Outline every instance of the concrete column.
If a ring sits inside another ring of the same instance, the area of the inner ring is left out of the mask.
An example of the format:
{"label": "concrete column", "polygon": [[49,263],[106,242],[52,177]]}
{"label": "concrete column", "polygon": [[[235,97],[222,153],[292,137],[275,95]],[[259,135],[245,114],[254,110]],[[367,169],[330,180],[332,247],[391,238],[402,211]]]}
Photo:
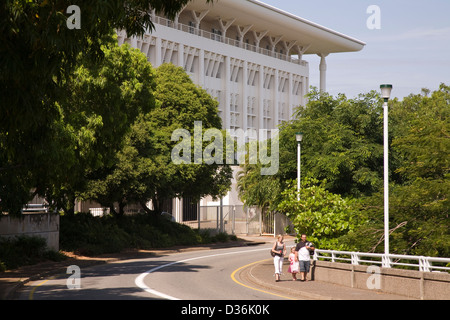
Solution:
{"label": "concrete column", "polygon": [[289,73],[288,78],[289,76],[288,83],[288,107],[287,105],[288,111],[288,120],[290,120],[292,119],[293,111],[293,77],[292,73]]}
{"label": "concrete column", "polygon": [[202,87],[204,87],[205,71],[204,69],[205,65],[205,56],[203,48],[202,50],[201,48],[199,52],[198,75],[198,84]]}
{"label": "concrete column", "polygon": [[185,68],[184,61],[184,45],[182,43],[178,43],[178,63],[177,61],[179,67]]}
{"label": "concrete column", "polygon": [[325,58],[329,55],[327,54],[320,54],[321,59],[319,67],[320,73],[320,91],[322,92],[326,92],[326,75],[327,67],[326,60]]}
{"label": "concrete column", "polygon": [[179,223],[183,222],[182,209],[182,199],[178,198],[176,198],[174,199],[175,203],[175,221]]}
{"label": "concrete column", "polygon": [[225,42],[227,31],[235,21],[237,19],[235,18],[229,21],[224,24],[220,16],[218,20],[218,21],[221,28],[222,34],[222,42]]}
{"label": "concrete column", "polygon": [[264,67],[263,65],[259,65],[259,69],[258,90],[258,126],[257,130],[259,129],[263,129],[264,127],[264,116],[263,118],[264,110]]}
{"label": "concrete column", "polygon": [[155,40],[155,59],[154,66],[155,68],[159,67],[162,63],[162,42],[161,38],[157,37]]}
{"label": "concrete column", "polygon": [[304,106],[306,105],[306,95],[308,92],[308,86],[307,81],[308,83],[308,78],[304,76],[302,76],[301,79],[302,79],[301,88],[301,105]]}
{"label": "concrete column", "polygon": [[231,57],[227,56],[224,59],[224,68],[223,83],[223,87],[225,104],[223,109],[224,113],[223,117],[225,129],[229,129],[231,124],[230,117],[231,119],[230,108],[231,99],[230,95],[231,93],[229,87],[230,89],[230,80],[231,74],[230,76],[231,69],[230,62],[230,58]]}
{"label": "concrete column", "polygon": [[248,78],[248,65],[247,61],[243,60],[242,85],[242,95],[241,99],[242,103],[242,129],[245,130],[247,129],[248,121],[248,88],[248,82],[247,84]]}
{"label": "concrete column", "polygon": [[272,90],[274,93],[273,106],[272,110],[273,114],[272,119],[273,121],[272,126],[273,128],[277,128],[279,119],[279,94],[280,96],[279,89],[279,70],[275,68],[274,81],[274,87]]}

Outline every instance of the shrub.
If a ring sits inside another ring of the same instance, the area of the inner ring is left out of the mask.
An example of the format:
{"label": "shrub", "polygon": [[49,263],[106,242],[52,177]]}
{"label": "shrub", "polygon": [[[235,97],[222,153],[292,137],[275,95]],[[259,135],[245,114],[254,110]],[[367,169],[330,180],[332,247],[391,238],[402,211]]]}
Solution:
{"label": "shrub", "polygon": [[0,238],[0,271],[5,271],[5,270],[18,268],[18,266],[35,264],[36,263],[47,260],[58,261],[65,259],[65,256],[53,250],[48,249],[44,238],[33,236],[19,236],[12,238]]}
{"label": "shrub", "polygon": [[169,247],[177,245],[194,245],[202,242],[201,238],[192,229],[187,226],[173,222],[157,215],[147,214],[140,214],[129,216],[117,216],[94,217],[88,213],[78,213],[78,214],[67,216],[61,216],[60,241],[60,245],[63,250],[74,251],[77,253],[87,255],[96,255],[104,253],[108,253],[119,252],[127,248],[145,249]]}

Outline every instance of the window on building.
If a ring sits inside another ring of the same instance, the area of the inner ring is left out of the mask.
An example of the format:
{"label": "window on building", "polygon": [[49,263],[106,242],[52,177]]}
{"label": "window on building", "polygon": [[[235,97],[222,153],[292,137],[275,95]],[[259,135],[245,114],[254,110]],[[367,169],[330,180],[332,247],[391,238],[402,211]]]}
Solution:
{"label": "window on building", "polygon": [[264,99],[263,114],[263,119],[264,129],[270,129],[271,127],[271,109],[272,101],[267,99]]}
{"label": "window on building", "polygon": [[247,116],[247,127],[250,129],[256,129],[257,122],[256,121],[256,117],[257,117],[255,108],[256,98],[254,97],[248,97]]}
{"label": "window on building", "polygon": [[284,103],[280,102],[279,105],[278,115],[279,121],[278,119],[279,124],[287,120],[286,117],[287,114],[286,109],[286,103]]}
{"label": "window on building", "polygon": [[212,32],[211,39],[217,41],[222,42],[222,31],[214,28],[212,28]]}
{"label": "window on building", "polygon": [[189,33],[194,34],[195,34],[195,30],[196,26],[194,22],[193,21],[189,21],[189,29],[188,27]]}
{"label": "window on building", "polygon": [[238,129],[240,126],[240,120],[239,122],[240,115],[238,103],[239,99],[239,94],[230,93],[230,129]]}

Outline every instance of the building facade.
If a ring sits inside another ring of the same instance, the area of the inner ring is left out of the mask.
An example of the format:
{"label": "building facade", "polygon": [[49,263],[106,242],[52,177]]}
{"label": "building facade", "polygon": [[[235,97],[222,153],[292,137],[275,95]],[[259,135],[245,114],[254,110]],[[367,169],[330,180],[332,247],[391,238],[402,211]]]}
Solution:
{"label": "building facade", "polygon": [[[321,56],[320,71],[320,89],[326,91],[326,58],[330,53],[358,51],[365,47],[362,42],[255,0],[220,0],[208,5],[205,0],[193,0],[172,21],[164,17],[153,14],[152,19],[156,29],[140,37],[128,37],[124,31],[117,32],[119,44],[127,43],[143,52],[155,68],[166,62],[183,67],[195,83],[202,87],[219,102],[219,112],[225,129],[257,130],[261,129],[274,130],[280,124],[291,119],[295,108],[306,103],[306,96],[309,86],[309,64],[304,59],[306,55],[315,54]],[[234,186],[234,189],[224,201],[228,204],[240,203]],[[176,217],[181,215],[176,211],[183,206],[175,199],[173,210]],[[204,200],[202,205],[209,201]]]}

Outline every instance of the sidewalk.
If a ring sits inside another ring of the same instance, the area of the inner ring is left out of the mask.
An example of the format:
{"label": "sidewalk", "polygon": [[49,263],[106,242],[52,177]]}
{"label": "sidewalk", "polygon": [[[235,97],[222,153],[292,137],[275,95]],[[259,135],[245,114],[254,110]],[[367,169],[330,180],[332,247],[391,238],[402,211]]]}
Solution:
{"label": "sidewalk", "polygon": [[[273,293],[290,297],[294,299],[319,300],[412,300],[404,296],[388,294],[370,290],[356,289],[320,281],[316,280],[303,282],[299,280],[293,282],[291,274],[287,272],[288,266],[287,260],[284,261],[283,268],[283,273],[279,282],[275,282],[273,259],[269,258],[268,259],[256,264],[251,265],[241,270],[238,276],[243,280],[248,282],[256,287],[262,288]],[[267,244],[271,244],[275,241],[274,237],[267,236],[253,237],[242,237],[249,241],[256,241],[259,243],[265,242]],[[285,242],[291,242],[295,240],[295,237],[289,236],[284,236]],[[306,279],[310,280],[310,273]],[[298,274],[297,279],[301,279]]]}

